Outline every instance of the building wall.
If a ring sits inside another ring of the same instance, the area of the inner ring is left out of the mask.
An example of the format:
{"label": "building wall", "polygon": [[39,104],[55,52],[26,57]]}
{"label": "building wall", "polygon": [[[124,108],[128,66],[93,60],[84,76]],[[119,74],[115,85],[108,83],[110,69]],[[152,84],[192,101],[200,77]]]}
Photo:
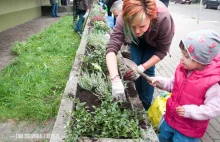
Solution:
{"label": "building wall", "polygon": [[26,22],[41,16],[41,6],[50,5],[50,0],[0,0],[0,32],[15,26]]}

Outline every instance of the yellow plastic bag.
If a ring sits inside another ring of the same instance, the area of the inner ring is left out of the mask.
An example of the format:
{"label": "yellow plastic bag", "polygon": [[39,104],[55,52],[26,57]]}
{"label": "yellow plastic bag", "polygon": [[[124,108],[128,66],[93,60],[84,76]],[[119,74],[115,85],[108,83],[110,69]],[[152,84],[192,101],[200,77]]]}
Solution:
{"label": "yellow plastic bag", "polygon": [[158,126],[162,118],[165,113],[166,107],[166,103],[167,99],[171,96],[171,93],[167,92],[164,92],[162,93],[158,96],[157,96],[155,100],[148,110],[147,115],[148,113],[148,118],[152,124],[154,126],[152,127],[158,128]]}

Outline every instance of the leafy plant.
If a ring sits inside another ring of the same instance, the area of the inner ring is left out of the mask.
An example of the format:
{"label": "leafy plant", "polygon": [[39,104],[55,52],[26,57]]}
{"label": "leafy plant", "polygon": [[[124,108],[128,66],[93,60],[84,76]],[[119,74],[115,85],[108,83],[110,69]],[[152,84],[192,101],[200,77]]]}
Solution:
{"label": "leafy plant", "polygon": [[85,71],[86,70],[90,73],[94,72],[94,70],[98,71],[96,70],[100,71],[100,69],[97,69],[97,66],[99,66],[104,74],[106,74],[108,72],[106,62],[105,51],[103,50],[96,50],[88,54],[88,56],[83,57],[83,62],[82,66],[83,68],[81,69]]}
{"label": "leafy plant", "polygon": [[67,123],[66,127],[67,133],[67,135],[65,139],[66,142],[77,142],[80,136],[87,135],[85,134],[92,133],[89,131],[94,130],[94,127],[92,121],[92,116],[88,111],[87,113],[85,103],[79,103],[81,102],[77,99],[74,99],[75,107],[74,112],[73,110],[71,117],[72,115],[72,120],[68,122]]}
{"label": "leafy plant", "polygon": [[101,107],[98,108],[94,107],[95,111],[92,114],[88,112],[85,108],[85,103],[80,103],[78,99],[75,99],[75,109],[73,112],[72,117],[72,121],[68,122],[68,124],[66,128],[68,133],[68,136],[65,142],[76,141],[81,137],[84,136],[100,138],[129,138],[133,139],[140,138],[141,134],[141,131],[139,125],[139,120],[135,118],[141,117],[139,116],[141,115],[137,115],[126,109],[122,110],[118,107],[118,102],[112,102],[110,97],[104,101],[102,102]]}
{"label": "leafy plant", "polygon": [[89,50],[96,50],[94,49],[98,50],[102,50],[104,49],[105,51],[106,45],[107,45],[109,40],[109,36],[107,36],[107,35],[103,33],[104,34],[92,32],[88,35],[87,45]]}
{"label": "leafy plant", "polygon": [[101,99],[105,97],[106,95],[110,95],[110,89],[111,87],[109,81],[105,79],[105,76],[100,72],[93,73],[89,74],[87,71],[82,73],[80,78],[79,85],[83,88],[92,92],[96,93],[97,96]]}
{"label": "leafy plant", "polygon": [[[80,87],[90,91],[96,95],[98,95],[101,100],[101,105],[97,107],[93,105],[94,111],[88,113],[85,107],[85,103],[80,103],[79,99],[74,99],[75,103],[75,109],[72,115],[72,121],[68,122],[67,130],[68,134],[66,142],[77,141],[80,137],[84,137],[107,138],[126,138],[137,139],[141,137],[141,130],[139,126],[140,121],[144,120],[144,112],[133,110],[135,111],[120,107],[122,106],[121,102],[113,102],[111,92],[111,85],[109,80],[106,76],[107,72],[106,60],[105,55],[106,50],[106,46],[109,40],[109,36],[106,36],[108,31],[108,25],[101,20],[94,20],[93,24],[88,36],[87,45],[87,52],[83,59],[82,69],[81,76],[79,83]],[[100,15],[100,9],[95,6],[91,13],[93,14]]]}
{"label": "leafy plant", "polygon": [[87,56],[84,56],[83,59],[83,65],[82,63],[83,70],[86,70],[91,73],[95,70],[97,70],[97,66],[100,66],[102,70],[102,72],[106,73],[108,72],[106,63],[106,59],[105,55],[106,51],[106,46],[108,42],[108,36],[101,34],[94,33],[90,33],[88,37],[87,47]]}
{"label": "leafy plant", "polygon": [[[92,23],[95,21],[104,21],[102,22],[106,21],[104,17],[102,16],[104,15],[95,15],[95,16],[91,18],[91,23]],[[92,25],[93,25],[94,24],[92,24]]]}
{"label": "leafy plant", "polygon": [[93,24],[93,28],[94,32],[98,33],[101,32],[101,31],[106,33],[110,31],[110,29],[106,22],[102,21],[94,21]]}
{"label": "leafy plant", "polygon": [[100,5],[95,4],[94,3],[93,8],[89,16],[89,17],[93,17],[98,15],[101,16],[105,17],[106,11],[101,8],[103,7],[98,6]]}

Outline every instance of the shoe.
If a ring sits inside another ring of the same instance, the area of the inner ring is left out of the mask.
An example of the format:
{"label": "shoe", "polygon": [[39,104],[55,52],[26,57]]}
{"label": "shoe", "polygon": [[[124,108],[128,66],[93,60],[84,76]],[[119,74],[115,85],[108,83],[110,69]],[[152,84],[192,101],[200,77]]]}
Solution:
{"label": "shoe", "polygon": [[55,16],[57,18],[61,16]]}

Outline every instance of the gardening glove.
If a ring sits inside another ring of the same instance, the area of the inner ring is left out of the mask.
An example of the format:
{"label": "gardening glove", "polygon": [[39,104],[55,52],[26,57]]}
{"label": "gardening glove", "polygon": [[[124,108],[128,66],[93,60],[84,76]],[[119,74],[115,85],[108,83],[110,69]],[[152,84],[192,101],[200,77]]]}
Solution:
{"label": "gardening glove", "polygon": [[[132,70],[130,70],[126,72],[124,76],[124,80],[126,80],[135,81],[140,75],[136,72]],[[144,65],[139,65],[137,68],[137,70],[141,71],[139,72],[144,72],[145,70],[143,66]]]}
{"label": "gardening glove", "polygon": [[119,80],[113,81],[112,82],[112,94],[115,100],[120,100],[125,101],[126,99],[124,89],[123,83],[122,82],[120,78]]}
{"label": "gardening glove", "polygon": [[124,76],[124,80],[126,80],[127,82],[127,80],[131,81],[135,81],[138,77],[137,73],[136,73],[132,70],[130,70],[126,72]]}
{"label": "gardening glove", "polygon": [[87,11],[83,17],[83,18],[87,18],[87,17],[89,13],[89,11]]}
{"label": "gardening glove", "polygon": [[142,64],[138,66],[137,69],[138,70],[143,73],[145,70],[144,66]]}

